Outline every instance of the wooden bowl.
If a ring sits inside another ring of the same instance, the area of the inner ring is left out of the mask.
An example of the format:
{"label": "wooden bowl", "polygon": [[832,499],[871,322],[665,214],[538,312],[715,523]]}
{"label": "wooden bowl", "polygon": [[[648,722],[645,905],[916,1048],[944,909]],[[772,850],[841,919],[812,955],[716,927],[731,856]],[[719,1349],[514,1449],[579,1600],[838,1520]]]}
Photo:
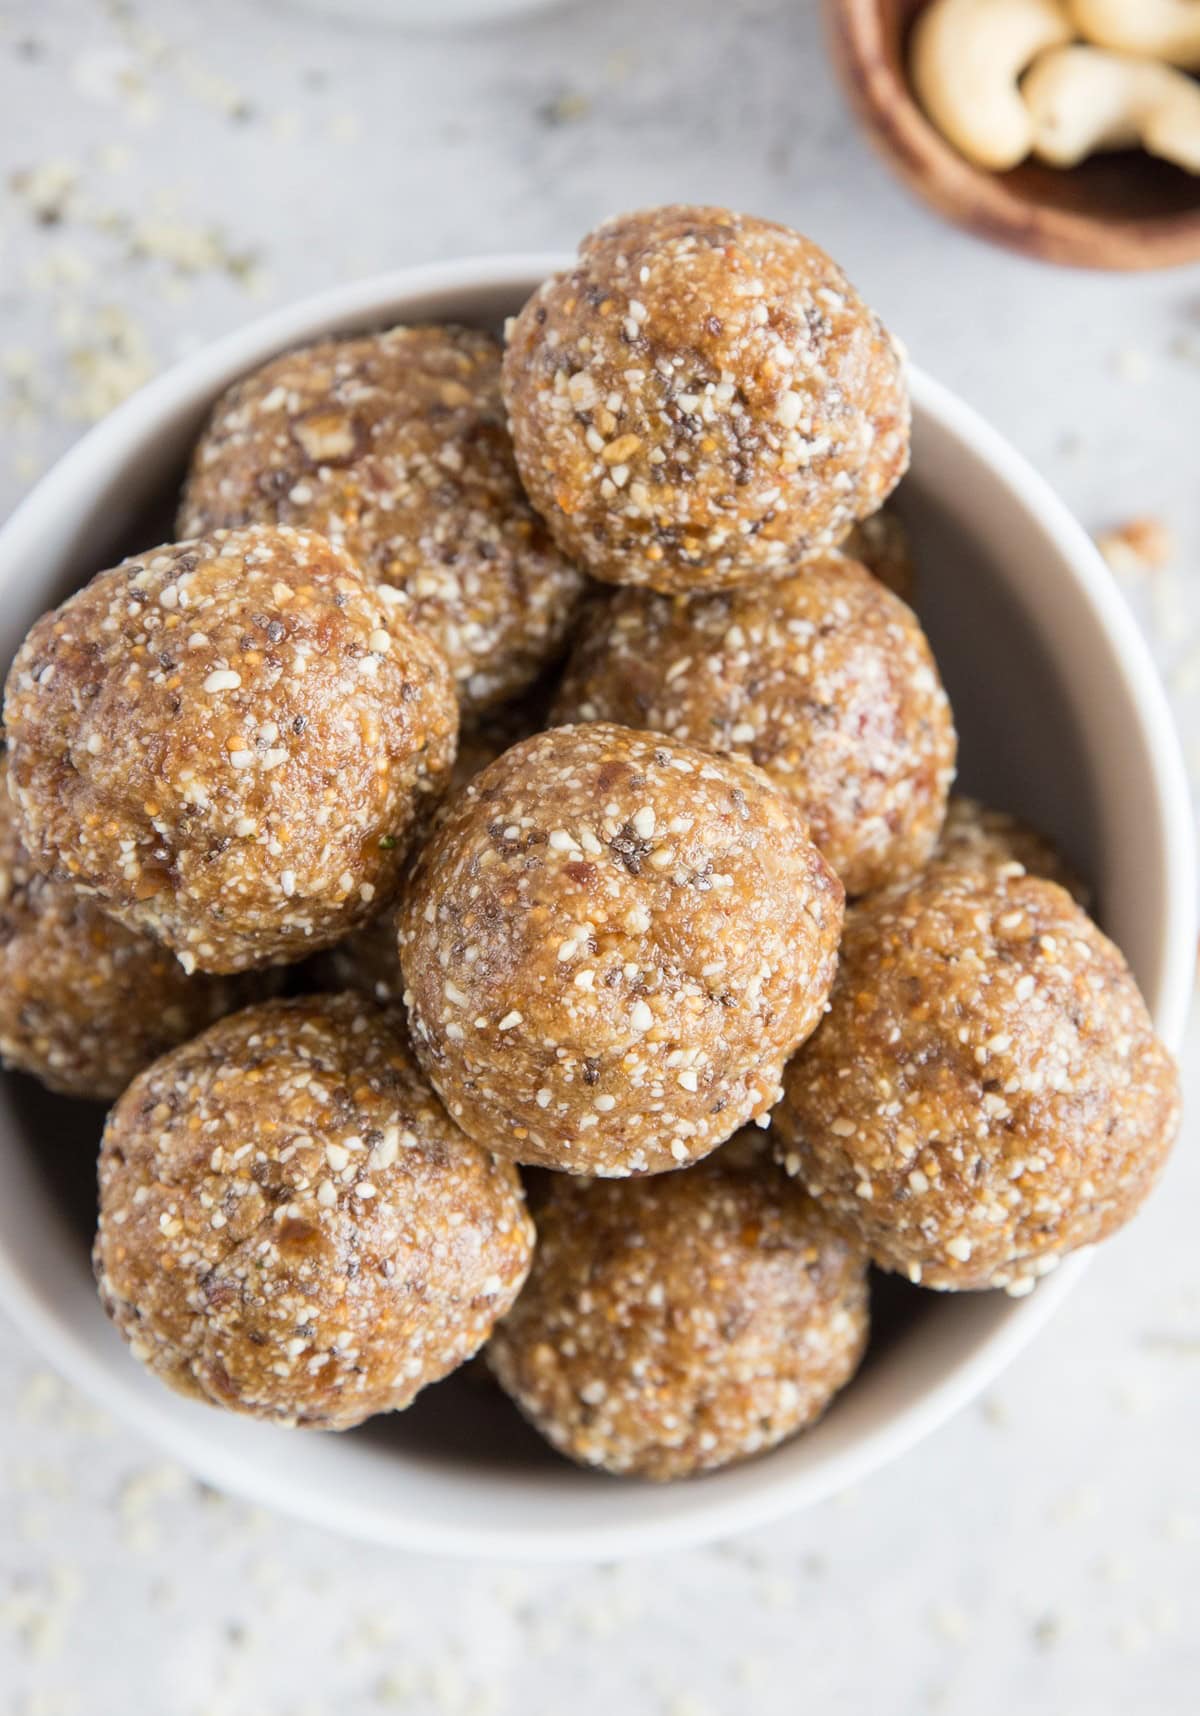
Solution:
{"label": "wooden bowl", "polygon": [[926,0],[824,0],[834,62],[852,104],[877,149],[912,190],[953,221],[983,237],[1044,260],[1092,268],[1135,270],[1169,267],[1200,259],[1200,178],[1138,150],[1102,155],[1066,171],[1030,161],[1002,174],[974,167],[946,142],[925,117],[913,94],[907,71],[908,39],[913,19]]}

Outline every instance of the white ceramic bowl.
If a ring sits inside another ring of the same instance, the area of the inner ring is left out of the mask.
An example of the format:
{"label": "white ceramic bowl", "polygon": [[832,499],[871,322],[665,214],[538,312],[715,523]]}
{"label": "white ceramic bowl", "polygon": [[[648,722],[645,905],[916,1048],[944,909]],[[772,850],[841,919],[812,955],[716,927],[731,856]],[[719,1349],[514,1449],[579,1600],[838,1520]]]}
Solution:
{"label": "white ceramic bowl", "polygon": [[[1008,1363],[1078,1280],[1085,1259],[1072,1259],[1023,1301],[996,1294],[939,1297],[885,1284],[871,1357],[860,1376],[814,1431],[751,1463],[680,1485],[658,1488],[581,1472],[557,1460],[487,1391],[463,1379],[427,1392],[413,1409],[340,1437],[263,1427],[175,1397],[141,1370],[100,1313],[88,1259],[97,1112],[44,1096],[27,1081],[7,1075],[0,1086],[0,1290],[14,1318],[57,1367],[212,1483],[346,1533],[420,1551],[568,1559],[606,1558],[717,1537],[812,1503],[898,1454],[964,1404]],[[1191,828],[1186,782],[1166,704],[1145,646],[1089,540],[1031,467],[943,387],[914,371],[914,466],[900,493],[921,553],[920,605],[959,719],[963,785],[1031,819],[1055,837],[1096,886],[1103,923],[1128,956],[1164,1038],[1179,1045],[1190,990],[1195,946]],[[89,433],[36,488],[0,535],[0,666],[35,616],[116,556],[169,538],[174,483],[212,399],[235,377],[291,344],[320,335],[425,319],[456,319],[496,327],[562,259],[514,256],[415,269],[341,288],[274,313],[196,354],[140,392]]]}

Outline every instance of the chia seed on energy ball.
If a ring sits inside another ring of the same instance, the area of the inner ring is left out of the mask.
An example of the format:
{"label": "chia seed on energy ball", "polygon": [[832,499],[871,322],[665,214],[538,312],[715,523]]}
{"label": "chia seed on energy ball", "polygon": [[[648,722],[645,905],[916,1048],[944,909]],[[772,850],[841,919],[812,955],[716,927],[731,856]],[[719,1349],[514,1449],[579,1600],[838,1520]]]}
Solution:
{"label": "chia seed on energy ball", "polygon": [[487,1347],[488,1362],[506,1392],[558,1451],[583,1464],[659,1480],[678,1479],[763,1452],[815,1421],[858,1368],[867,1340],[868,1300],[865,1257],[832,1230],[815,1201],[760,1159],[743,1159],[736,1139],[704,1162],[680,1173],[617,1183],[555,1178],[538,1207],[538,1246],[527,1286]]}
{"label": "chia seed on energy ball", "polygon": [[181,535],[256,522],[277,522],[319,531],[344,548],[403,616],[437,643],[451,667],[465,718],[521,691],[561,652],[586,580],[560,553],[520,488],[500,394],[500,346],[489,334],[455,326],[418,326],[320,343],[282,355],[238,383],[219,402],[195,451],[180,513]]}
{"label": "chia seed on energy ball", "polygon": [[602,720],[655,731],[727,754],[745,756],[762,768],[808,819],[813,839],[853,896],[914,874],[928,860],[938,838],[954,768],[955,738],[952,716],[929,645],[912,611],[859,564],[832,554],[777,582],[681,598],[628,588],[590,609],[558,695],[553,717],[560,722]]}
{"label": "chia seed on energy ball", "polygon": [[1006,812],[987,807],[977,800],[957,793],[949,798],[946,818],[931,862],[959,868],[975,868],[1010,877],[1026,874],[1057,883],[1065,889],[1079,905],[1087,909],[1091,898],[1089,888],[1050,842],[1032,828]]}
{"label": "chia seed on energy ball", "polygon": [[529,1266],[534,1236],[515,1169],[476,1147],[454,1126],[419,1074],[403,1042],[404,1020],[355,995],[269,1003],[231,1016],[145,1071],[118,1102],[108,1120],[100,1157],[100,1220],[94,1258],[102,1302],[137,1358],[170,1387],[198,1399],[277,1422],[344,1430],[379,1412],[398,1409],[477,1350],[520,1289]]}
{"label": "chia seed on energy ball", "polygon": [[144,1066],[248,999],[245,981],[186,974],[173,954],[148,935],[125,928],[66,885],[36,872],[16,831],[7,784],[7,761],[0,753],[0,1055],[5,1065],[26,1072],[61,1094],[97,1101],[112,1101]]}
{"label": "chia seed on energy ball", "polygon": [[106,572],[35,624],[16,657],[5,691],[11,782],[21,836],[35,859],[133,929],[153,934],[176,951],[186,970],[233,971],[293,959],[332,942],[375,914],[399,885],[407,840],[424,803],[443,786],[453,762],[458,714],[448,671],[435,647],[382,603],[342,552],[312,533],[260,526],[155,549]]}
{"label": "chia seed on energy ball", "polygon": [[719,208],[674,205],[618,216],[583,239],[575,266],[541,285],[511,324],[504,364],[504,390],[521,480],[565,553],[599,579],[671,592],[726,586],[784,575],[803,558],[836,547],[855,523],[877,511],[908,466],[909,407],[901,357],[889,335],[824,251],[788,228]]}
{"label": "chia seed on energy ball", "polygon": [[1156,1036],[1137,986],[1120,953],[1062,888],[1043,880],[944,864],[907,887],[884,891],[849,912],[829,1013],[809,1044],[786,1070],[784,1100],[773,1118],[788,1171],[799,1176],[840,1230],[865,1244],[876,1265],[938,1289],[1004,1288],[1023,1295],[1069,1252],[1107,1237],[1133,1215],[1158,1177],[1178,1128],[1179,1096],[1176,1065]]}
{"label": "chia seed on energy ball", "polygon": [[461,793],[420,855],[401,913],[401,958],[415,1051],[454,1119],[482,1144],[520,1162],[607,1176],[659,1172],[702,1157],[751,1119],[763,1119],[778,1097],[783,1063],[821,1018],[835,965],[844,894],[794,806],[752,765],[639,732],[597,723],[544,732],[508,750]]}

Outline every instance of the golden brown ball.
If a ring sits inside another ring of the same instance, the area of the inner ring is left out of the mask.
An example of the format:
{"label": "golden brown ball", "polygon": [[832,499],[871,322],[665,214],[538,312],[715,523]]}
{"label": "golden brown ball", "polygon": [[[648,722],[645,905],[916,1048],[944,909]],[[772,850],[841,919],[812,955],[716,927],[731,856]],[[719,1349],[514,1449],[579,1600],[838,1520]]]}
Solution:
{"label": "golden brown ball", "polygon": [[511,325],[504,365],[504,389],[519,470],[527,492],[565,553],[599,579],[669,592],[731,585],[784,575],[801,559],[838,545],[856,522],[878,511],[909,462],[909,406],[902,362],[893,341],[835,264],[812,241],[782,226],[720,208],[673,205],[617,216],[584,238],[575,264],[539,287]]}
{"label": "golden brown ball", "polygon": [[382,602],[342,552],[312,533],[259,526],[156,549],[105,572],[34,625],[9,672],[5,708],[12,786],[21,836],[39,866],[51,870],[131,928],[154,935],[177,953],[187,970],[235,971],[302,957],[366,922],[397,889],[412,829],[448,777],[455,753],[457,710],[448,669],[434,646]]}
{"label": "golden brown ball", "polygon": [[493,1372],[523,1412],[559,1452],[585,1465],[662,1480],[682,1478],[763,1452],[817,1419],[858,1368],[867,1340],[868,1312],[865,1257],[832,1230],[813,1200],[735,1140],[702,1164],[675,1174],[617,1183],[556,1178],[538,1207],[538,1250],[528,1283],[486,1350]]}
{"label": "golden brown ball", "polygon": [[49,1088],[65,1095],[110,1102],[149,1063],[249,998],[244,981],[198,975],[189,977],[170,950],[149,936],[119,924],[69,886],[35,871],[17,832],[7,785],[7,759],[0,753],[0,1055],[5,1065],[33,1075]]}
{"label": "golden brown ball", "polygon": [[820,1019],[833,974],[842,916],[843,889],[811,841],[802,815],[754,766],[652,735],[601,724],[553,729],[509,749],[460,793],[421,855],[401,913],[401,958],[415,1051],[454,1119],[482,1144],[516,1160],[586,1174],[622,1175],[674,1168],[704,1155],[777,1101],[783,1063]]}
{"label": "golden brown ball", "polygon": [[865,565],[870,572],[906,603],[913,605],[917,584],[917,566],[912,542],[905,521],[893,507],[885,506],[882,510],[857,523],[841,545],[841,552]]}
{"label": "golden brown ball", "polygon": [[865,1244],[875,1264],[933,1288],[1002,1288],[1021,1295],[1071,1251],[1104,1239],[1132,1216],[1155,1182],[1178,1131],[1179,1078],[1121,954],[1062,888],[1045,880],[937,865],[911,885],[879,893],[849,914],[828,1015],[810,1042],[786,1070],[784,1099],[774,1118],[787,1168],[801,1179],[839,1229]]}
{"label": "golden brown ball", "polygon": [[1075,870],[1047,839],[1021,820],[965,795],[951,794],[945,819],[932,861],[958,868],[975,868],[1011,877],[1024,873],[1060,884],[1085,909],[1089,906],[1092,893]]}
{"label": "golden brown ball", "polygon": [[560,553],[520,488],[500,394],[501,348],[490,334],[460,326],[406,326],[357,337],[326,340],[282,355],[240,381],[221,398],[195,450],[180,512],[180,534],[188,537],[248,523],[281,523],[320,532],[341,546],[408,620],[437,644],[450,665],[462,708],[468,717],[520,692],[560,653],[585,584],[584,576]]}
{"label": "golden brown ball", "polygon": [[172,1388],[198,1399],[272,1421],[344,1430],[379,1412],[395,1410],[474,1353],[515,1298],[528,1270],[534,1237],[515,1170],[476,1147],[452,1124],[404,1047],[403,1019],[358,996],[346,995],[269,1003],[231,1016],[147,1069],[127,1090],[108,1119],[100,1159],[100,1220],[94,1258],[102,1301],[137,1358]]}
{"label": "golden brown ball", "polygon": [[681,598],[629,589],[590,609],[555,705],[554,718],[560,722],[602,720],[648,729],[756,762],[808,818],[813,839],[853,896],[914,874],[929,859],[941,828],[957,750],[952,715],[929,645],[913,612],[855,561],[829,554],[789,579]]}

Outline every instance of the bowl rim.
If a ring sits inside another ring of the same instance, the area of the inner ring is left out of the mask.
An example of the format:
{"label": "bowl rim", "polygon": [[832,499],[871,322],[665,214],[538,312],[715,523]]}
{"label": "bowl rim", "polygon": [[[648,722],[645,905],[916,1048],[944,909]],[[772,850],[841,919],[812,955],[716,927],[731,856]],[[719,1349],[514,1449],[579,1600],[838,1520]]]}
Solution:
{"label": "bowl rim", "polygon": [[[554,1529],[517,1530],[487,1521],[425,1523],[290,1484],[286,1461],[253,1463],[228,1454],[205,1435],[202,1423],[181,1422],[137,1392],[135,1368],[126,1371],[90,1345],[86,1335],[0,1247],[0,1299],[16,1324],[65,1376],[215,1486],[343,1534],[421,1553],[539,1561],[585,1561],[681,1548],[761,1525],[816,1502],[874,1471],[930,1433],[980,1392],[1048,1320],[1088,1267],[1089,1253],[1077,1253],[1027,1298],[1010,1301],[1006,1316],[943,1375],[895,1413],[810,1469],[774,1475],[767,1460],[739,1468],[762,1473],[751,1493],[714,1491],[704,1480],[675,1487],[682,1500],[670,1515]],[[0,584],[36,549],[48,521],[73,504],[94,465],[110,470],[174,411],[207,403],[234,377],[287,346],[318,336],[328,327],[388,319],[407,301],[472,290],[511,295],[514,304],[568,259],[557,253],[484,255],[390,271],[321,291],[276,309],[190,353],[124,402],[90,430],[42,477],[0,531]],[[1149,649],[1092,541],[1040,474],[995,430],[946,387],[911,366],[913,404],[991,468],[1047,534],[1104,634],[1140,717],[1160,812],[1165,860],[1164,957],[1155,1023],[1172,1050],[1181,1046],[1192,991],[1196,940],[1193,832],[1188,781],[1167,700]]]}
{"label": "bowl rim", "polygon": [[1200,257],[1200,207],[1148,215],[1134,209],[1122,216],[1107,216],[1042,202],[1019,194],[1005,174],[976,166],[943,137],[926,115],[905,74],[896,75],[886,46],[884,10],[877,0],[824,0],[825,32],[844,94],[879,156],[917,197],[967,232],[1043,262],[1106,271],[1147,271],[1185,266]]}

